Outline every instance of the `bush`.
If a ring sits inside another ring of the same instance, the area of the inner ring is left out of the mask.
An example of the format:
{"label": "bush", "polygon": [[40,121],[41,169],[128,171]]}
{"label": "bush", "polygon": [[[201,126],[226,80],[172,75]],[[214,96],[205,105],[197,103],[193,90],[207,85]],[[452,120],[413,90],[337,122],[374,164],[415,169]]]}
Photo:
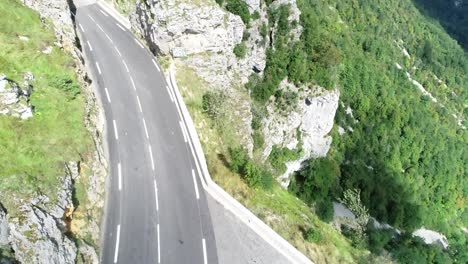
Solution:
{"label": "bush", "polygon": [[290,161],[298,159],[301,155],[302,151],[300,149],[298,150],[291,150],[287,148],[280,148],[274,145],[268,158],[268,159],[273,168],[279,173],[283,173],[286,169],[286,167],[285,162]]}
{"label": "bush", "polygon": [[70,98],[71,99],[75,99],[77,95],[81,93],[81,91],[80,86],[73,81],[70,77],[66,76],[59,76],[52,79],[51,87],[52,86],[58,89],[65,91]]}
{"label": "bush", "polygon": [[224,93],[220,92],[217,92],[209,91],[202,95],[202,108],[203,112],[207,114],[212,120],[217,121],[219,120],[222,115],[224,115],[224,110],[223,105],[226,97]]}
{"label": "bush", "polygon": [[263,23],[260,28],[260,32],[261,36],[265,39],[267,35],[268,31],[267,25],[264,23]]}
{"label": "bush", "polygon": [[332,221],[333,219],[334,213],[332,200],[326,199],[317,202],[315,207],[317,216],[323,221],[328,223]]}
{"label": "bush", "polygon": [[321,241],[322,240],[322,236],[320,232],[313,228],[310,228],[305,232],[304,237],[307,241],[313,243],[317,243]]}
{"label": "bush", "polygon": [[260,18],[260,15],[258,11],[256,11],[252,14],[251,18],[254,20],[256,20]]}
{"label": "bush", "polygon": [[235,46],[233,51],[237,58],[244,58],[246,56],[247,50],[246,46],[244,42],[241,42]]}
{"label": "bush", "polygon": [[373,253],[379,255],[387,244],[389,243],[392,238],[393,235],[391,230],[382,230],[376,229],[372,226],[368,227],[367,231],[366,231],[368,239],[368,249]]}
{"label": "bush", "polygon": [[260,187],[264,189],[268,189],[272,187],[274,183],[271,173],[255,163],[254,161],[249,159],[247,153],[245,149],[241,147],[237,147],[229,150],[231,160],[230,165],[230,169],[234,172],[239,173],[244,179],[250,187]]}
{"label": "bush", "polygon": [[255,130],[253,134],[253,136],[254,150],[263,148],[264,144],[264,139],[263,135],[260,131],[256,130]]}
{"label": "bush", "polygon": [[231,157],[230,169],[234,172],[238,173],[242,173],[247,162],[248,158],[246,150],[242,147],[238,147],[236,148],[231,148],[229,149],[230,159]]}
{"label": "bush", "polygon": [[247,25],[249,23],[250,19],[250,13],[247,5],[244,1],[240,0],[227,0],[226,9],[230,12],[241,17],[242,21]]}

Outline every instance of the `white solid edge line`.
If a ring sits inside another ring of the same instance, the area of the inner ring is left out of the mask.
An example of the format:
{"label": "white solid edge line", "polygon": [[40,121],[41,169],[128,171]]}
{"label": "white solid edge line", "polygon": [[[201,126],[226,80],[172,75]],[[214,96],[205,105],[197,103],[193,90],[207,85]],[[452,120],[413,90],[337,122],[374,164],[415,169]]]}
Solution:
{"label": "white solid edge line", "polygon": [[125,61],[123,59],[122,61],[126,69],[127,73],[129,72],[129,69]]}
{"label": "white solid edge line", "polygon": [[105,87],[105,91],[108,102],[111,103],[111,101],[107,87],[106,89]]}
{"label": "white solid edge line", "polygon": [[92,16],[88,14],[88,17],[94,22],[96,22]]}
{"label": "white solid edge line", "polygon": [[156,206],[156,210],[159,211],[158,196],[158,192],[156,180],[154,180],[155,197]]}
{"label": "white solid edge line", "polygon": [[122,31],[126,31],[124,28],[117,23],[115,23]]}
{"label": "white solid edge line", "polygon": [[122,56],[118,48],[116,47],[118,46],[114,46],[115,49],[119,55],[120,56]]}
{"label": "white solid edge line", "polygon": [[80,23],[79,22],[79,26],[83,33],[85,32],[84,29]]}
{"label": "white solid edge line", "polygon": [[174,102],[174,99],[171,92],[169,87],[168,86],[167,84],[166,87],[166,88],[169,94],[171,101]]}
{"label": "white solid edge line", "polygon": [[162,262],[161,261],[160,246],[160,231],[159,224],[157,224],[157,235],[158,251],[158,263]]}
{"label": "white solid edge line", "polygon": [[118,136],[117,125],[115,120],[113,120],[114,131],[115,135],[115,139],[118,140]]}
{"label": "white solid edge line", "polygon": [[92,51],[93,51],[92,47],[89,41],[87,41],[88,46],[91,52]]}
{"label": "white solid edge line", "polygon": [[130,79],[132,84],[133,89],[136,90],[136,87],[132,77],[130,75]]}
{"label": "white solid edge line", "polygon": [[153,59],[152,58],[153,63],[158,71],[159,73],[160,71],[160,70],[155,60]]}
{"label": "white solid edge line", "polygon": [[101,76],[101,70],[99,66],[99,64],[100,63],[96,62],[96,66],[98,70],[98,72]]}
{"label": "white solid edge line", "polygon": [[118,257],[119,246],[120,238],[120,225],[121,224],[117,225],[117,228],[116,243],[114,257],[114,263],[117,263]]}
{"label": "white solid edge line", "polygon": [[105,13],[105,12],[100,9],[99,10],[100,12],[107,17],[109,16]]}
{"label": "white solid edge line", "polygon": [[142,108],[139,97],[137,94],[136,98],[137,96],[137,101],[139,108],[141,114],[142,112]]}
{"label": "white solid edge line", "polygon": [[144,117],[142,120],[143,120],[144,128],[147,139],[149,139],[149,136],[146,124]]}
{"label": "white solid edge line", "polygon": [[122,188],[122,177],[121,168],[121,164],[119,161],[118,166],[118,184],[119,192]]}
{"label": "white solid edge line", "polygon": [[134,39],[137,44],[142,48],[144,48],[144,46],[136,39]]}
{"label": "white solid edge line", "polygon": [[195,191],[197,200],[199,199],[199,195],[198,186],[195,176],[195,172],[193,168],[192,171],[192,175],[194,183]]}
{"label": "white solid edge line", "polygon": [[148,146],[150,155],[152,169],[154,172],[155,168],[154,163],[152,150],[151,146]]}
{"label": "white solid edge line", "polygon": [[209,263],[207,261],[206,246],[206,242],[204,238],[203,237],[202,242],[203,252],[204,264],[205,264]]}
{"label": "white solid edge line", "polygon": [[180,122],[179,120],[179,122],[181,129],[184,139],[185,142],[187,142],[187,137],[185,133],[184,127],[181,120]]}

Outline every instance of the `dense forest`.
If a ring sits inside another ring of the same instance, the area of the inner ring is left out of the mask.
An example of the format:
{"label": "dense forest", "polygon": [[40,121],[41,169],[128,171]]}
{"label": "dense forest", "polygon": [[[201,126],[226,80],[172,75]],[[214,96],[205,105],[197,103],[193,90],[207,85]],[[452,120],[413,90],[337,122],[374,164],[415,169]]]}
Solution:
{"label": "dense forest", "polygon": [[[468,225],[468,212],[467,208],[468,180],[466,176],[468,169],[468,136],[465,115],[468,97],[468,57],[462,46],[467,44],[467,4],[461,1],[443,6],[444,1],[348,0],[297,0],[301,12],[300,21],[288,22],[290,7],[286,4],[277,9],[269,9],[269,28],[276,31],[267,52],[267,66],[262,77],[254,75],[246,86],[252,93],[255,109],[262,108],[272,95],[278,101],[283,94],[277,92],[279,82],[286,78],[298,85],[319,85],[328,89],[341,89],[341,102],[335,120],[337,125],[332,132],[333,144],[327,158],[309,161],[296,176],[288,189],[313,207],[327,219],[332,209],[332,202],[341,199],[345,190],[358,190],[363,204],[376,219],[408,232],[423,226],[442,232],[447,235],[452,246],[449,253],[432,248],[422,250],[422,244],[410,237],[402,237],[398,245],[383,234],[368,229],[367,242],[370,248],[380,240],[380,248],[390,247],[401,262],[435,262],[447,259],[465,263],[468,259],[466,252],[466,236],[460,229]],[[292,30],[300,24],[303,29],[299,41],[291,41]],[[339,136],[338,127],[342,127],[347,133]],[[258,125],[253,125],[254,130],[259,131]],[[407,248],[402,245],[415,245]]]}

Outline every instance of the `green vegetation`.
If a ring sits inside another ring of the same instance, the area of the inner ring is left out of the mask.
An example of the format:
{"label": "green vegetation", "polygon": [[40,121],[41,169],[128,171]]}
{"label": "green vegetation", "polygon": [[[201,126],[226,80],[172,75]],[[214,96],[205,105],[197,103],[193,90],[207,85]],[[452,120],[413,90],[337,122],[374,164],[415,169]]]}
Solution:
{"label": "green vegetation", "polygon": [[246,151],[241,147],[230,149],[229,148],[229,152],[231,160],[230,167],[232,171],[241,175],[245,180],[247,184],[251,187],[260,187],[264,189],[271,189],[273,185],[273,178],[271,173],[266,169],[262,167],[253,161],[249,158]]}
{"label": "green vegetation", "polygon": [[[34,74],[35,80],[31,82],[34,88],[31,98],[31,102],[35,107],[34,117],[24,121],[17,118],[0,115],[0,199],[12,216],[17,213],[18,205],[14,202],[23,199],[27,199],[41,193],[49,193],[56,190],[58,177],[64,174],[64,161],[70,161],[87,160],[87,153],[92,149],[92,143],[90,135],[84,125],[84,100],[77,83],[74,71],[74,63],[70,55],[55,47],[50,55],[46,55],[39,52],[57,41],[51,29],[52,25],[46,21],[44,26],[38,14],[23,6],[20,2],[12,0],[0,1],[0,9],[3,13],[0,17],[0,73],[21,84],[23,80],[23,74],[29,71]],[[22,41],[17,37],[21,35],[28,37],[30,41]]]}
{"label": "green vegetation", "polygon": [[247,52],[247,48],[245,44],[245,42],[241,42],[235,46],[233,51],[237,58],[245,58]]}
{"label": "green vegetation", "polygon": [[302,150],[300,148],[298,149],[291,150],[287,148],[280,148],[276,146],[273,146],[273,147],[268,158],[268,160],[272,166],[276,171],[278,174],[282,174],[286,171],[286,167],[285,163],[289,161],[296,160],[300,158],[302,154]]}
{"label": "green vegetation", "polygon": [[236,15],[240,16],[245,25],[248,25],[251,18],[250,13],[248,9],[248,7],[245,1],[239,0],[226,0],[226,4],[225,8],[230,12]]}

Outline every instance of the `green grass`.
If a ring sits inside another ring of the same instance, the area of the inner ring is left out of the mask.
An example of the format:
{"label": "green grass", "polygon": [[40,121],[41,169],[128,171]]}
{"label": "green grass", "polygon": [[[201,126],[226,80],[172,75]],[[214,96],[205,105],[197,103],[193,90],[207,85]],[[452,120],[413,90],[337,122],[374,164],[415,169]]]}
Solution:
{"label": "green grass", "polygon": [[[352,263],[368,260],[373,257],[368,251],[353,248],[350,241],[329,225],[321,221],[310,209],[306,204],[287,191],[276,185],[271,190],[263,190],[259,188],[251,188],[241,179],[240,175],[234,173],[227,168],[225,161],[228,157],[228,148],[239,145],[239,140],[232,131],[237,131],[233,126],[240,121],[235,121],[238,117],[231,115],[227,115],[222,130],[215,128],[208,116],[202,112],[202,96],[207,90],[207,85],[189,68],[177,64],[177,71],[176,76],[178,85],[195,125],[202,144],[207,161],[209,170],[213,180],[237,200],[243,204],[287,240],[316,263]],[[304,233],[312,227],[322,239],[316,243],[308,242],[305,238]],[[234,102],[230,102],[235,105],[235,99],[230,98]]]}
{"label": "green grass", "polygon": [[[14,0],[0,0],[0,6],[2,13],[0,20],[0,72],[22,85],[23,81],[23,74],[28,71],[34,73],[35,79],[32,83],[34,90],[31,97],[31,101],[36,110],[33,117],[24,121],[14,117],[0,116],[0,199],[12,215],[16,209],[15,201],[12,197],[24,199],[30,198],[39,193],[50,194],[56,188],[58,177],[64,174],[64,161],[80,160],[80,155],[89,151],[92,145],[91,137],[84,125],[84,98],[79,93],[75,98],[62,86],[57,84],[57,79],[70,80],[73,86],[77,84],[72,57],[52,44],[56,39],[53,33],[51,24],[47,22],[47,28],[41,22],[38,14]],[[53,50],[52,54],[48,55],[39,52],[48,46],[54,46]],[[20,41],[19,35],[27,36],[30,41]]]}

